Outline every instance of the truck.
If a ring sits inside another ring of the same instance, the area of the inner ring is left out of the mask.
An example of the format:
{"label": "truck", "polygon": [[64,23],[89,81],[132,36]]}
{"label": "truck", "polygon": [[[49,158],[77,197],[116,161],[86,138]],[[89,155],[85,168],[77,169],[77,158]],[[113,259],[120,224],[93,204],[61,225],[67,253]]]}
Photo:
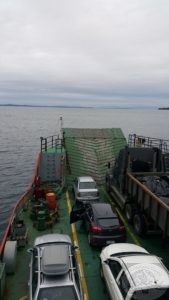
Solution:
{"label": "truck", "polygon": [[169,236],[169,140],[165,140],[135,135],[137,134],[130,134],[125,147],[120,150],[118,155],[113,164],[113,165],[108,164],[106,175],[106,187],[107,191],[120,208],[125,212],[126,219],[133,224],[135,230],[138,235],[143,235],[149,232],[157,232],[161,234],[165,243]]}

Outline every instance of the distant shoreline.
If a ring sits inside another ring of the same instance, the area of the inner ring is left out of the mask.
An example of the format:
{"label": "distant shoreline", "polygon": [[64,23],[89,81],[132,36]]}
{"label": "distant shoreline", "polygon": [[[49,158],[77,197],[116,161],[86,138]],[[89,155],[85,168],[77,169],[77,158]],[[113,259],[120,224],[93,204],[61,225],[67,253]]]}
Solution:
{"label": "distant shoreline", "polygon": [[157,108],[160,110],[169,110],[169,107],[159,107],[161,108]]}
{"label": "distant shoreline", "polygon": [[24,104],[26,105],[22,104],[0,104],[0,107],[24,107],[41,108],[41,107],[44,108],[42,107],[51,108],[55,108],[53,107],[58,108],[96,108],[94,107],[89,107],[85,106],[87,107],[78,106],[74,106],[58,105],[28,105]]}
{"label": "distant shoreline", "polygon": [[160,108],[152,106],[153,107],[139,107],[135,106],[131,107],[127,107],[111,106],[78,106],[60,105],[37,105],[19,104],[0,104],[0,107],[17,107],[34,108],[69,108],[76,109],[74,108],[83,109],[158,109],[156,110],[165,109],[169,109],[169,108]]}

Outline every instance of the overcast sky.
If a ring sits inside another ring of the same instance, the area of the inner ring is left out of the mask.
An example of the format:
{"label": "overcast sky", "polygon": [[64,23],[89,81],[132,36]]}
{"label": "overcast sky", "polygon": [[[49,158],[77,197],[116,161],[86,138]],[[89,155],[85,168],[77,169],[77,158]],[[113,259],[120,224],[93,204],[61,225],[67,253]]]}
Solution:
{"label": "overcast sky", "polygon": [[50,105],[107,106],[169,106],[169,0],[0,0],[0,104],[14,103],[21,104]]}

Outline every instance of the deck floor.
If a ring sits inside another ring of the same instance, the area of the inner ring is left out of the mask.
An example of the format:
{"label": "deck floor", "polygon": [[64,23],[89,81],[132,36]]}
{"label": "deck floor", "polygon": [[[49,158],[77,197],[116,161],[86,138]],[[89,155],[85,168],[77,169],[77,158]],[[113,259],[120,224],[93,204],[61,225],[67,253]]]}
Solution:
{"label": "deck floor", "polygon": [[[33,225],[33,223],[29,216],[29,211],[23,212],[26,223],[28,230],[28,243],[25,247],[18,249],[16,268],[17,276],[11,275],[7,275],[7,284],[5,292],[5,300],[14,300],[23,299],[28,293],[29,264],[29,253],[27,253],[27,249],[32,247],[34,239],[38,235],[42,235],[53,232],[58,233],[66,233],[72,237],[71,227],[69,223],[69,217],[68,206],[66,197],[66,193],[64,193],[61,198],[57,200],[59,208],[59,217],[52,229],[47,229],[42,231],[38,231]],[[104,282],[102,280],[100,277],[99,262],[99,256],[101,249],[99,248],[89,246],[88,241],[87,233],[81,221],[76,223],[76,228],[77,236],[81,254],[85,278],[87,284],[88,294],[90,300],[98,299],[96,300],[107,300],[109,299]],[[149,251],[163,258],[165,265],[169,269],[168,247],[162,249],[161,242],[160,244],[161,238],[158,236],[148,236],[143,239],[138,239],[134,234],[131,226],[127,224],[128,232],[127,237],[127,241],[134,243],[137,239],[138,243],[139,243]],[[71,204],[72,206],[74,204],[74,200],[73,195],[69,192]],[[109,200],[109,196],[106,197],[104,192],[101,196],[105,198],[105,202]],[[133,239],[135,236],[135,241]]]}

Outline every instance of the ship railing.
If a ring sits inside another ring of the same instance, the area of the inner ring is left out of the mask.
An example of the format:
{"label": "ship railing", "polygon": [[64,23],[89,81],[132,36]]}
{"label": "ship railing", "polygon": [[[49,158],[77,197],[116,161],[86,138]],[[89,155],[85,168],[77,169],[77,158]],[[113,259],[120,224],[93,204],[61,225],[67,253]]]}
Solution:
{"label": "ship railing", "polygon": [[134,134],[129,134],[128,141],[129,148],[130,147],[134,147],[157,148],[161,149],[162,153],[169,153],[169,140],[156,138],[148,137],[143,136]]}
{"label": "ship railing", "polygon": [[46,138],[42,137],[40,138],[41,142],[41,152],[48,152],[46,151],[50,148],[58,148],[58,147],[62,148],[64,146],[63,143],[63,139],[60,138],[59,135],[51,135],[53,136],[44,137]]}

